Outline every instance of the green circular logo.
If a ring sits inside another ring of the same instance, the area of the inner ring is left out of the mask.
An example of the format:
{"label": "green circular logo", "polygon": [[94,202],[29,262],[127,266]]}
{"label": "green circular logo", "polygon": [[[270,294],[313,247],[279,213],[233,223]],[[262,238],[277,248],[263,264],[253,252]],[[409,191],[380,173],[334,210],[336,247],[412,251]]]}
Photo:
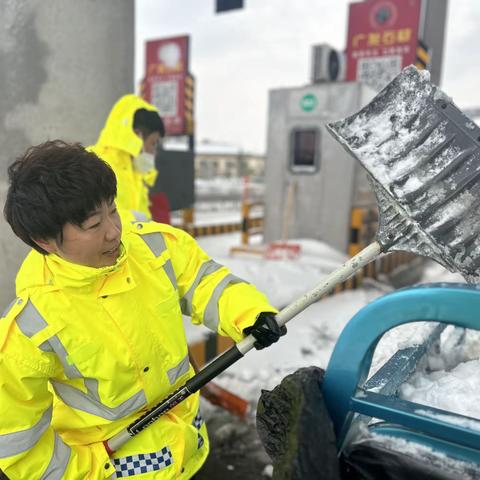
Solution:
{"label": "green circular logo", "polygon": [[306,112],[310,112],[314,110],[316,107],[318,103],[316,96],[313,94],[309,93],[304,95],[301,99],[300,104],[302,110]]}

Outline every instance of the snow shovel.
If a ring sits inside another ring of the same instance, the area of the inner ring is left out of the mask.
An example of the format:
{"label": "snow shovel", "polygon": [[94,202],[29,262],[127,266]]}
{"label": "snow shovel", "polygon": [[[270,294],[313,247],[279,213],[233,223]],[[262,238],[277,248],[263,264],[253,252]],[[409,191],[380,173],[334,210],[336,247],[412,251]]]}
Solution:
{"label": "snow shovel", "polygon": [[[468,282],[480,280],[480,184],[480,129],[454,105],[446,95],[429,81],[429,74],[410,66],[405,69],[366,106],[357,113],[341,121],[330,124],[326,127],[351,155],[363,164],[368,173],[378,200],[380,219],[376,240],[332,273],[318,285],[278,313],[276,319],[279,325],[283,325],[384,252],[398,250],[405,251],[432,258],[452,271],[460,272]],[[161,416],[229,367],[254,347],[255,338],[249,335],[216,359],[163,401],[105,443],[107,450],[114,451]]]}

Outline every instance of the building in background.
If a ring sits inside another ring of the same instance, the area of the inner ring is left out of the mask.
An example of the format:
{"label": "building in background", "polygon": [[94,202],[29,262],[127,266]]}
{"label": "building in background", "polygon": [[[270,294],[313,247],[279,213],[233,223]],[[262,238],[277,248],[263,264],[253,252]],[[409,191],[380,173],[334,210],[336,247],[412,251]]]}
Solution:
{"label": "building in background", "polygon": [[[195,178],[208,179],[213,179],[218,177],[227,178],[237,178],[248,176],[262,180],[265,175],[265,155],[246,151],[236,145],[225,144],[206,140],[195,145]],[[184,150],[186,145],[174,138],[170,137],[164,143],[163,148],[169,151]],[[161,168],[161,160],[158,167]]]}
{"label": "building in background", "polygon": [[247,176],[258,177],[264,178],[265,160],[265,156],[263,155],[243,151],[240,147],[210,142],[205,142],[197,145],[195,157],[195,175],[199,178],[209,178],[222,177],[231,178]]}
{"label": "building in background", "polygon": [[351,115],[371,100],[376,92],[361,82],[324,82],[310,85],[270,90],[269,105],[265,192],[265,226],[264,233],[266,242],[291,239],[308,238],[320,240],[339,250],[348,252],[351,214],[353,208],[372,209],[376,203],[364,170],[326,130],[325,124]]}

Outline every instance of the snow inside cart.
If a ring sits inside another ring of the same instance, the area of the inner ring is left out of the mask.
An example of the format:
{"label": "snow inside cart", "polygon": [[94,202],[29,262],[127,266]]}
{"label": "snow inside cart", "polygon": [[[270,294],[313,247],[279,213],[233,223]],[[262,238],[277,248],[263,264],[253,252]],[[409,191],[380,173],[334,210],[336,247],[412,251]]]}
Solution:
{"label": "snow inside cart", "polygon": [[[322,388],[326,404],[333,422],[343,462],[347,465],[347,478],[417,479],[480,478],[480,420],[426,405],[404,400],[399,397],[399,390],[438,341],[443,330],[449,324],[461,329],[480,330],[480,287],[459,284],[433,284],[425,286],[404,289],[385,296],[364,307],[347,325],[338,340],[328,366]],[[384,333],[402,324],[421,321],[431,323],[430,333],[421,344],[397,351],[371,378],[367,379],[376,345]],[[458,341],[462,341],[464,337],[459,329]]]}

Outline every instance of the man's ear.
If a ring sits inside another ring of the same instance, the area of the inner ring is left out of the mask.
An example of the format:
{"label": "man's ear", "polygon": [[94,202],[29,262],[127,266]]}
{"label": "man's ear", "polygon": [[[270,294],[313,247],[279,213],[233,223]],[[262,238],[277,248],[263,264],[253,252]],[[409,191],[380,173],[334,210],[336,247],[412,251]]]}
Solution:
{"label": "man's ear", "polygon": [[49,253],[56,253],[58,249],[55,240],[51,239],[49,240],[33,239],[33,240],[38,246],[44,250]]}

